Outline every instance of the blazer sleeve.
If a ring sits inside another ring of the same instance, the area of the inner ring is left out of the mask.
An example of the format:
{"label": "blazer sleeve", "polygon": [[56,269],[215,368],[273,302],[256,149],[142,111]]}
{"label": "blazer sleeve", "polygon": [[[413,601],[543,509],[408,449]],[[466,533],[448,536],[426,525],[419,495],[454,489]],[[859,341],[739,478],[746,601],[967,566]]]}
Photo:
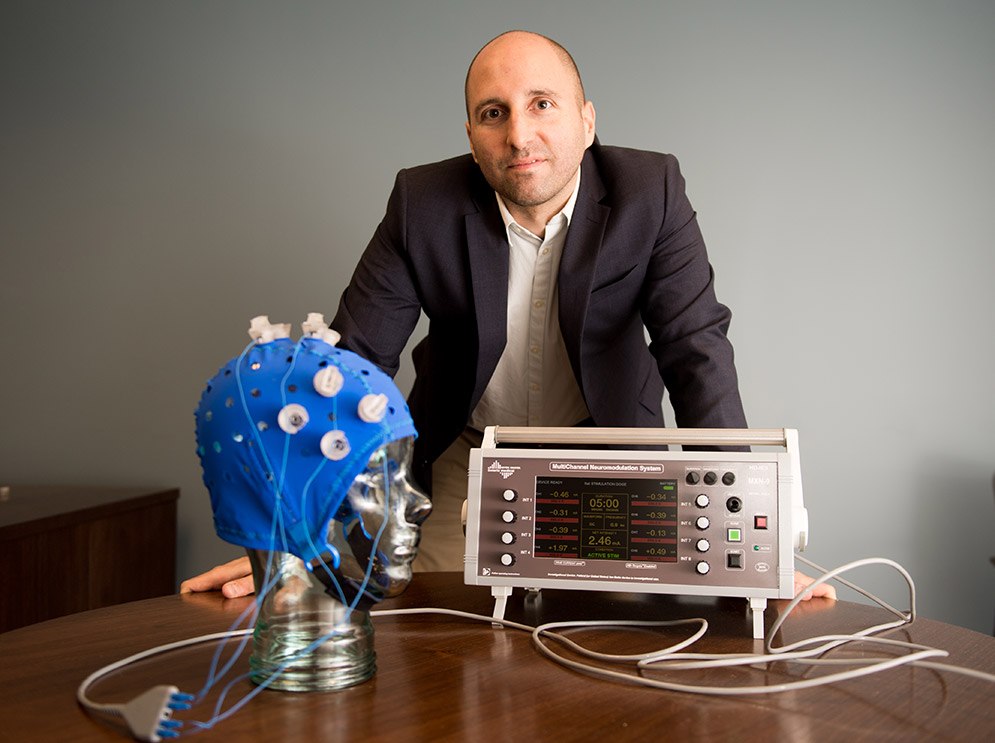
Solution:
{"label": "blazer sleeve", "polygon": [[747,427],[740,395],[732,345],[727,336],[732,313],[717,300],[714,289],[714,276],[694,211],[686,194],[685,181],[674,156],[667,156],[662,195],[664,202],[663,217],[645,277],[641,302],[643,319],[650,338],[650,348],[670,396],[678,425],[682,427]]}
{"label": "blazer sleeve", "polygon": [[343,293],[331,327],[343,335],[339,345],[364,357],[393,377],[398,370],[401,354],[420,317],[421,307],[414,274],[406,247],[406,173],[402,170],[397,175],[384,217],[360,259],[349,283]]}

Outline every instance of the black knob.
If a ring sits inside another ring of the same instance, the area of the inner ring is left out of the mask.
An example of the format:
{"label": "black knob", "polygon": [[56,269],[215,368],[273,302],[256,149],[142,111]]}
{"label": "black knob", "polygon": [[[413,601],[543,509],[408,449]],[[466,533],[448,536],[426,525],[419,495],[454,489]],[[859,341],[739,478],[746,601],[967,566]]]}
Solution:
{"label": "black knob", "polygon": [[734,484],[736,480],[736,475],[732,472],[727,472],[723,474],[722,479],[723,485],[730,486]]}
{"label": "black knob", "polygon": [[704,476],[704,483],[707,485],[714,485],[717,481],[718,477],[715,472],[709,471]]}
{"label": "black knob", "polygon": [[686,482],[690,485],[694,485],[698,483],[700,479],[698,472],[688,472],[686,476]]}

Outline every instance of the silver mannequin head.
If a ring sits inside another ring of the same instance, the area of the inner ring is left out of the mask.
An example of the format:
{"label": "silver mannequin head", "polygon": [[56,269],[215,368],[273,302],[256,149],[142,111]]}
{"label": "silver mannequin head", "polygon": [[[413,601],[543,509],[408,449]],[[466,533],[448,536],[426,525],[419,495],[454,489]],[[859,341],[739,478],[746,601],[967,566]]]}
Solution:
{"label": "silver mannequin head", "polygon": [[376,673],[372,626],[368,609],[380,600],[401,594],[412,578],[411,563],[416,556],[421,524],[431,511],[431,502],[412,480],[410,471],[413,437],[406,437],[384,445],[373,453],[365,470],[356,477],[336,518],[329,523],[328,542],[337,554],[328,551],[306,565],[299,557],[280,551],[248,550],[257,588],[259,608],[250,665],[254,682],[285,690],[312,690],[341,688],[363,682]]}

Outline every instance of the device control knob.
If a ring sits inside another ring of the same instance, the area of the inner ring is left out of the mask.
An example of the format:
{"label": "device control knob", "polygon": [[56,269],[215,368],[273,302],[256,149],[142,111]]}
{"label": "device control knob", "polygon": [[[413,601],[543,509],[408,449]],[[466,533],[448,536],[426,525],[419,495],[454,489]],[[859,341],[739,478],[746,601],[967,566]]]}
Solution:
{"label": "device control knob", "polygon": [[697,496],[695,500],[695,505],[700,508],[705,508],[709,505],[710,501],[709,496],[703,493]]}
{"label": "device control knob", "polygon": [[736,478],[735,473],[730,471],[723,474],[722,479],[723,484],[727,486],[732,486],[736,482]]}
{"label": "device control knob", "polygon": [[710,542],[706,539],[699,539],[696,543],[696,548],[698,552],[707,552],[710,547]]}
{"label": "device control knob", "polygon": [[506,523],[514,523],[517,519],[515,512],[510,510],[505,510],[501,515],[501,519]]}
{"label": "device control knob", "polygon": [[709,519],[705,516],[699,516],[695,521],[695,525],[697,529],[702,530],[707,529],[710,525]]}
{"label": "device control knob", "polygon": [[500,557],[501,564],[507,567],[514,565],[515,561],[515,557],[510,553],[503,553]]}
{"label": "device control knob", "polygon": [[515,533],[508,531],[502,533],[500,538],[502,543],[509,545],[515,543],[516,539]]}
{"label": "device control knob", "polygon": [[514,502],[517,498],[517,493],[515,490],[508,488],[510,489],[505,489],[502,493],[502,498],[507,502]]}
{"label": "device control knob", "polygon": [[707,485],[713,485],[717,482],[718,478],[717,474],[713,471],[705,472],[704,479],[704,483]]}
{"label": "device control knob", "polygon": [[710,571],[710,567],[707,561],[702,560],[697,563],[695,567],[696,572],[701,575],[706,575]]}
{"label": "device control knob", "polygon": [[687,484],[694,485],[700,481],[700,477],[698,473],[693,471],[686,474],[686,480]]}

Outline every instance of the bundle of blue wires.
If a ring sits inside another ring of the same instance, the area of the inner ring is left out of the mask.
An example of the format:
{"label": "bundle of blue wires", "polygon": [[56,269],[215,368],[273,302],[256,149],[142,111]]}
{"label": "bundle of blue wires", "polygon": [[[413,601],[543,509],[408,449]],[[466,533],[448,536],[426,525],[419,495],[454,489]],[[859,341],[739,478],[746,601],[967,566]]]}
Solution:
{"label": "bundle of blue wires", "polygon": [[[182,722],[173,718],[174,712],[193,708],[202,703],[213,689],[225,678],[241,657],[252,633],[244,624],[253,620],[276,581],[275,576],[257,588],[256,601],[239,615],[227,631],[163,646],[137,654],[99,670],[85,679],[77,691],[78,703],[89,711],[124,718],[133,736],[139,740],[154,742],[182,735],[184,723],[192,726],[192,730],[210,728],[234,714],[270,685],[291,666],[337,635],[348,623],[359,602],[363,599],[372,577],[373,559],[369,560],[362,580],[356,589],[346,592],[311,536],[313,526],[308,523],[306,503],[313,484],[329,460],[321,457],[303,486],[298,507],[284,494],[290,460],[290,433],[285,433],[280,467],[273,468],[257,427],[253,425],[242,375],[243,362],[246,356],[257,344],[254,340],[244,348],[233,366],[240,404],[255,444],[255,452],[262,460],[263,471],[278,473],[277,478],[260,478],[272,487],[273,507],[265,576],[273,575],[272,562],[275,552],[287,552],[290,548],[284,513],[287,508],[303,523],[297,533],[305,535],[312,559],[303,561],[307,567],[323,571],[322,581],[346,609],[340,622],[279,665],[241,674],[228,681],[221,690],[207,720]],[[173,686],[163,685],[154,687],[126,704],[98,704],[89,699],[86,692],[99,678],[140,659],[189,645],[222,639],[213,656],[203,686],[194,694],[183,693]],[[372,542],[371,555],[375,555],[388,522],[383,518],[375,534],[366,533],[366,526],[344,500],[337,517],[358,520],[358,525]],[[281,408],[287,404],[288,380],[294,372],[305,338],[294,346],[293,355],[280,384]],[[232,689],[252,675],[258,683],[244,696],[225,710],[224,706]],[[393,497],[390,488],[389,459],[383,458],[383,479],[388,501]],[[225,663],[221,666],[221,658],[230,639],[241,638]],[[326,544],[332,553],[333,567],[338,567],[341,557],[334,548]]]}

